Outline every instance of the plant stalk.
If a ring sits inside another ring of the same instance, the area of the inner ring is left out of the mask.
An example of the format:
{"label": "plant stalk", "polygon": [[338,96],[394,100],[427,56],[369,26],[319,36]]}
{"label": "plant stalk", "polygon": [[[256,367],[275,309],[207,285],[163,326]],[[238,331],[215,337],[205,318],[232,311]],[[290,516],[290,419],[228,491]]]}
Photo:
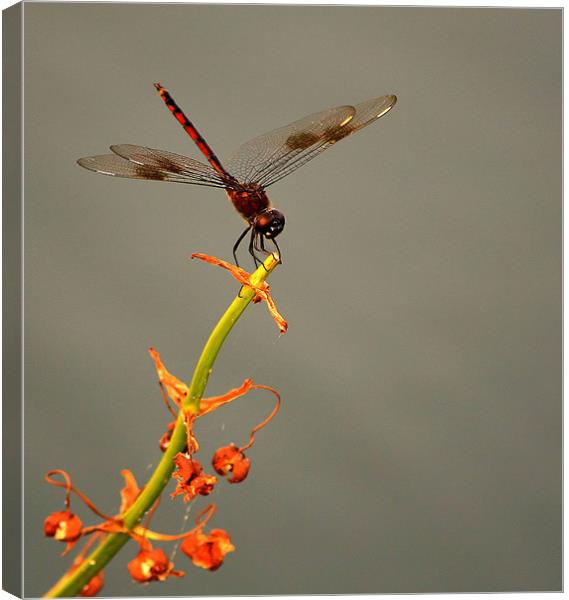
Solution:
{"label": "plant stalk", "polygon": [[[169,482],[174,468],[173,458],[179,452],[183,451],[187,440],[183,412],[187,410],[197,413],[214,363],[224,341],[235,324],[255,295],[254,289],[244,286],[218,322],[206,343],[194,371],[186,401],[179,413],[169,446],[139,496],[129,509],[122,515],[124,527],[129,531],[139,524]],[[125,533],[113,533],[107,535],[98,546],[81,564],[73,573],[67,573],[45,594],[44,598],[69,597],[78,596],[83,587],[107,564],[129,540],[130,536]],[[251,276],[251,284],[260,285],[276,267],[279,263],[278,257],[270,254],[265,261]]]}

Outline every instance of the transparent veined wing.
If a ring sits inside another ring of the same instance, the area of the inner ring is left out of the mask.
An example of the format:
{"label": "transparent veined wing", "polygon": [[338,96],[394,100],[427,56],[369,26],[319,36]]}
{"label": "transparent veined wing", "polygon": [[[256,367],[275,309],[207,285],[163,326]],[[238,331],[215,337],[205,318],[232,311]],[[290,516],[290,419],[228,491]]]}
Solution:
{"label": "transparent veined wing", "polygon": [[370,124],[388,112],[396,102],[395,95],[386,95],[363,102],[355,106],[342,106],[315,113],[285,126],[260,136],[242,145],[227,163],[228,171],[242,183],[254,182],[267,187],[289,174],[340,140]]}
{"label": "transparent veined wing", "polygon": [[222,188],[232,187],[232,183],[225,180],[211,167],[191,158],[166,151],[128,144],[110,146],[114,154],[101,155],[81,158],[77,161],[80,166],[95,172],[112,176],[135,179],[166,181]]}
{"label": "transparent veined wing", "polygon": [[290,124],[259,136],[243,144],[232,156],[226,164],[228,172],[242,183],[258,183],[264,186],[271,174],[298,158],[307,154],[326,143],[324,136],[327,131],[349,121],[354,115],[354,109],[350,106],[343,106],[312,114]]}

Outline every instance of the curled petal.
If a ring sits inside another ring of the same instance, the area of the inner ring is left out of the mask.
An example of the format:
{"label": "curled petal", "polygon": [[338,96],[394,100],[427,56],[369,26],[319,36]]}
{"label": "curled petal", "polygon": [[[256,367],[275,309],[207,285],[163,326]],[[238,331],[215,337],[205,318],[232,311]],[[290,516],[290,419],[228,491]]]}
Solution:
{"label": "curled petal", "polygon": [[198,495],[208,496],[212,491],[218,479],[213,475],[201,474],[195,478],[188,484],[178,483],[176,490],[172,494],[172,498],[183,493],[184,497],[183,498],[184,502],[188,502]]}
{"label": "curled petal", "polygon": [[182,552],[189,556],[195,565],[205,569],[213,571],[219,568],[223,563],[225,556],[230,552],[236,550],[227,532],[221,529],[212,529],[209,534],[205,534],[199,529],[186,537],[181,546]]}
{"label": "curled petal", "polygon": [[237,281],[243,285],[256,289],[257,288],[250,283],[250,274],[242,268],[223,260],[213,256],[201,253],[193,253],[190,258],[196,258],[203,261],[228,270]]}
{"label": "curled petal", "polygon": [[153,581],[164,581],[170,576],[184,576],[183,572],[173,570],[174,565],[169,560],[165,553],[162,549],[150,549],[146,550],[141,550],[133,560],[129,562],[128,569],[131,576],[135,581],[142,583]]}
{"label": "curled petal", "polygon": [[81,519],[68,510],[51,513],[44,521],[44,534],[48,537],[52,537],[58,541],[67,542],[75,542],[82,534],[82,524]]}
{"label": "curled petal", "polygon": [[250,460],[246,458],[242,451],[233,444],[218,449],[213,456],[212,463],[213,467],[218,474],[225,476],[232,472],[232,476],[227,480],[231,483],[238,483],[242,481],[247,477],[251,464]]}
{"label": "curled petal", "polygon": [[154,362],[160,383],[164,386],[169,397],[173,400],[176,405],[180,406],[187,396],[189,389],[187,385],[169,372],[165,367],[158,352],[152,347],[148,349],[151,357]]}
{"label": "curled petal", "polygon": [[186,452],[191,455],[199,451],[199,443],[196,437],[193,432],[193,426],[196,419],[197,415],[190,411],[184,411],[184,420],[186,431]]}
{"label": "curled petal", "polygon": [[198,495],[209,495],[217,481],[216,476],[204,474],[202,465],[197,460],[193,460],[190,456],[186,454],[178,453],[174,458],[174,462],[177,467],[172,476],[178,481],[176,489],[171,495],[173,497],[183,494],[183,501],[188,502]]}
{"label": "curled petal", "polygon": [[127,510],[134,502],[140,493],[141,491],[133,474],[130,470],[124,469],[121,472],[125,480],[125,486],[122,488],[120,493],[121,497],[121,503],[120,512],[121,514]]}
{"label": "curled petal", "polygon": [[212,503],[200,511],[196,518],[195,523],[196,521],[196,526],[193,531],[202,530],[207,524],[211,519],[215,513],[217,509],[216,505]]}
{"label": "curled petal", "polygon": [[251,432],[249,442],[239,450],[243,451],[249,448],[253,445],[255,436],[258,431],[269,423],[274,417],[280,409],[281,399],[279,392],[275,389],[269,386],[259,385],[261,384],[255,384],[252,389],[262,389],[271,392],[275,396],[276,400],[275,406],[271,412],[264,420],[254,427]]}
{"label": "curled petal", "polygon": [[241,268],[237,266],[212,256],[200,253],[193,253],[192,257],[228,270],[239,283],[254,290],[255,294],[254,303],[258,302],[262,300],[266,302],[269,312],[277,325],[281,334],[287,333],[288,325],[286,321],[278,311],[275,303],[270,294],[270,287],[266,282],[262,282],[261,285],[256,285],[251,282],[251,275]]}
{"label": "curled petal", "polygon": [[202,398],[200,405],[199,417],[203,416],[232,401],[248,393],[254,386],[252,379],[245,379],[243,383],[240,387],[232,389],[224,395],[207,398]]}
{"label": "curled petal", "polygon": [[201,531],[213,516],[216,510],[216,504],[211,504],[197,514],[196,521],[196,526],[189,532],[172,535],[154,532],[140,526],[135,527],[131,533],[141,546],[142,550],[147,550],[152,549],[149,539],[160,541],[177,541],[185,538],[199,530]]}
{"label": "curled petal", "polygon": [[192,459],[190,455],[181,453],[177,453],[173,460],[177,468],[173,475],[173,477],[179,481],[186,482],[199,475],[204,470],[200,462]]}
{"label": "curled petal", "polygon": [[[111,521],[116,520],[112,517],[107,515],[98,509],[84,493],[71,484],[70,476],[65,471],[58,469],[48,471],[45,476],[45,480],[52,485],[66,489],[66,495],[65,504],[67,509],[69,509],[71,491],[78,497],[97,515],[106,521]],[[53,477],[55,475],[60,475],[64,478],[65,482],[56,481]]]}
{"label": "curled petal", "polygon": [[272,297],[269,292],[270,287],[266,283],[267,287],[264,292],[258,293],[261,299],[265,301],[270,314],[277,325],[281,334],[285,334],[288,329],[288,325],[286,321],[277,309],[276,305]]}

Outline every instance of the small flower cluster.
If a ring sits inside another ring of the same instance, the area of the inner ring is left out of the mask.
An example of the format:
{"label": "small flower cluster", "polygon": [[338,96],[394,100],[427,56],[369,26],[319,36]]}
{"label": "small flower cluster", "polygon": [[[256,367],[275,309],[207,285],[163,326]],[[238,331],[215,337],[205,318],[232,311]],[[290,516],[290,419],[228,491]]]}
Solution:
{"label": "small flower cluster", "polygon": [[[69,576],[87,563],[86,554],[95,541],[110,533],[126,533],[139,543],[139,550],[135,558],[128,563],[128,570],[133,580],[140,583],[148,583],[154,581],[164,581],[170,576],[183,577],[184,571],[174,570],[174,566],[162,548],[154,548],[150,540],[167,541],[182,540],[181,550],[191,559],[196,566],[212,571],[220,568],[226,554],[235,550],[227,533],[220,529],[212,529],[208,534],[204,533],[204,528],[216,510],[214,503],[210,505],[198,515],[195,527],[188,532],[177,535],[168,535],[152,531],[146,526],[138,526],[129,531],[124,527],[120,514],[115,517],[106,516],[97,509],[85,495],[72,485],[68,474],[61,470],[52,470],[46,476],[46,480],[53,485],[66,488],[66,510],[53,512],[44,521],[44,535],[66,543],[67,547],[63,554],[67,553],[80,538],[90,536],[68,571]],[[85,528],[79,518],[69,510],[69,498],[71,491],[80,497],[98,516],[107,517],[105,522]],[[130,471],[121,471],[127,482],[121,493],[122,498],[121,513],[128,510],[140,492],[135,479]],[[96,595],[103,588],[104,572],[100,571],[80,590],[80,595],[87,597]],[[56,475],[64,476],[65,484],[52,478]],[[156,503],[150,513],[156,508]]]}
{"label": "small flower cluster", "polygon": [[[120,509],[117,515],[109,516],[98,509],[85,494],[73,485],[68,474],[62,470],[52,470],[45,475],[48,483],[65,489],[64,510],[52,512],[44,521],[44,534],[67,545],[62,555],[67,554],[81,538],[86,538],[86,542],[68,571],[68,576],[81,568],[88,568],[87,552],[95,542],[112,533],[125,533],[138,543],[139,550],[135,558],[128,563],[128,570],[133,580],[140,583],[164,581],[170,577],[183,577],[185,572],[174,569],[174,565],[162,548],[154,547],[150,541],[167,542],[181,540],[181,551],[191,559],[194,565],[215,572],[223,563],[226,555],[236,549],[229,535],[224,529],[211,529],[208,533],[204,530],[217,508],[212,503],[199,513],[194,528],[187,532],[176,535],[164,534],[149,530],[149,523],[158,505],[158,499],[148,513],[144,524],[129,528],[125,527],[124,517],[142,492],[132,472],[125,469],[121,473],[126,483],[121,491]],[[193,501],[199,496],[210,496],[219,478],[205,472],[201,462],[194,458],[200,447],[193,428],[196,420],[241,397],[256,389],[267,390],[275,396],[276,403],[269,415],[251,431],[247,444],[241,446],[231,443],[218,449],[214,454],[211,463],[215,473],[233,484],[243,482],[249,474],[251,462],[245,453],[254,443],[256,432],[267,424],[279,411],[280,397],[277,391],[270,387],[256,384],[247,378],[241,386],[219,396],[201,399],[198,411],[189,410],[186,403],[190,388],[166,369],[157,351],[150,347],[149,352],[155,366],[164,402],[175,419],[168,426],[160,441],[160,449],[168,453],[173,438],[177,439],[177,447],[185,446],[172,457],[172,476],[176,482],[176,488],[171,494],[172,499],[180,495],[185,503]],[[193,255],[202,260],[228,268],[240,282],[254,288],[256,301],[265,300],[282,333],[286,332],[286,323],[277,311],[267,286],[258,288],[251,285],[248,274],[237,267],[205,255]],[[86,527],[78,516],[71,511],[71,497],[72,493],[103,521]],[[103,588],[104,572],[99,570],[80,591],[80,596],[94,596]]]}
{"label": "small flower cluster", "polygon": [[[245,395],[253,389],[263,389],[272,392],[277,400],[274,408],[265,420],[258,424],[251,432],[248,444],[238,448],[234,443],[218,449],[213,456],[212,465],[217,474],[228,478],[229,483],[239,483],[247,477],[251,463],[243,452],[253,445],[256,432],[267,424],[280,409],[280,395],[272,388],[254,383],[247,378],[240,387],[231,390],[224,395],[202,399],[198,413],[194,414],[189,411],[182,411],[186,436],[186,450],[175,455],[173,460],[176,467],[173,476],[178,483],[171,497],[182,495],[185,502],[189,502],[199,495],[208,496],[218,481],[216,476],[206,474],[201,463],[193,457],[199,449],[199,444],[193,432],[193,425],[197,419]],[[189,393],[189,388],[166,369],[157,351],[150,347],[149,352],[155,364],[164,398],[166,404],[170,400],[181,409]],[[160,446],[163,451],[168,448],[177,423],[174,421],[168,424],[167,429],[160,441]]]}

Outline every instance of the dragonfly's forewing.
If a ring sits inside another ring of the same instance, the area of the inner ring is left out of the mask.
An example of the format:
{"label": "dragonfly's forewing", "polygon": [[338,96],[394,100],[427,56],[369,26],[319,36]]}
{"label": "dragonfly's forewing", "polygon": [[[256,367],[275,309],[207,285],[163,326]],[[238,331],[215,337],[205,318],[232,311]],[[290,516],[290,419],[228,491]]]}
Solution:
{"label": "dragonfly's forewing", "polygon": [[354,106],[355,111],[355,115],[346,125],[343,129],[343,135],[340,139],[351,133],[355,132],[372,123],[384,115],[395,105],[397,98],[395,95],[386,95],[380,97],[371,99],[358,104]]}
{"label": "dragonfly's forewing", "polygon": [[355,114],[354,108],[350,106],[343,106],[312,114],[288,125],[274,130],[248,141],[239,148],[229,160],[226,165],[228,171],[238,180],[243,183],[258,183],[262,185],[267,185],[267,181],[273,174],[292,162],[313,152],[326,143],[325,134],[328,130],[349,121]]}
{"label": "dragonfly's forewing", "polygon": [[266,187],[288,175],[338,141],[373,122],[388,112],[396,102],[395,95],[386,95],[366,101],[355,106],[342,106],[315,113],[288,125],[255,138],[240,147],[227,164],[228,171],[240,181],[245,183],[252,182],[258,183]]}

